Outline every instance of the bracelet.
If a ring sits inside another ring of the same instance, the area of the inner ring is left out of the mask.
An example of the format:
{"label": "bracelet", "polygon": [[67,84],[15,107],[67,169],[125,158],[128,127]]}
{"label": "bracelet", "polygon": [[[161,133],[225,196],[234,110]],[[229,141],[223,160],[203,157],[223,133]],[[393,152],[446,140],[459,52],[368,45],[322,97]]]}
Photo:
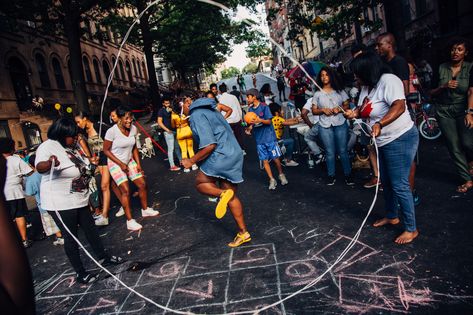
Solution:
{"label": "bracelet", "polygon": [[465,110],[465,113],[468,114],[473,114],[473,108],[469,108]]}
{"label": "bracelet", "polygon": [[376,121],[378,122],[375,122],[375,124],[379,124],[381,130],[383,127],[383,126],[381,122],[380,121]]}

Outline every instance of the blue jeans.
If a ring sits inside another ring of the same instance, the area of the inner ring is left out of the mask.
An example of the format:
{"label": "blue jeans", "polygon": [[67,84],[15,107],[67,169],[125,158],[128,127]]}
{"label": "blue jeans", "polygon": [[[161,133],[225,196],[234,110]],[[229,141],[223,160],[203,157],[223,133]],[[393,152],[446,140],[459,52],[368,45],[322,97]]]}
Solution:
{"label": "blue jeans", "polygon": [[292,160],[293,156],[294,148],[294,139],[292,138],[286,138],[281,140],[286,149],[284,156],[287,160]]}
{"label": "blue jeans", "polygon": [[169,163],[171,168],[175,166],[174,157],[174,151],[180,162],[181,158],[180,149],[178,145],[175,145],[175,132],[170,133],[166,132],[164,132],[164,136],[166,143]]}
{"label": "blue jeans", "polygon": [[416,228],[415,211],[413,197],[409,183],[409,174],[419,143],[419,134],[417,129],[414,125],[410,130],[406,132],[395,140],[379,148],[379,171],[384,191],[385,205],[387,212],[386,218],[394,219],[399,217],[399,210],[401,210],[403,224],[406,231],[410,232],[414,232]]}
{"label": "blue jeans", "polygon": [[326,161],[328,172],[328,176],[332,177],[335,176],[335,168],[336,154],[339,154],[342,165],[343,171],[345,176],[349,176],[351,173],[351,165],[347,149],[348,135],[348,126],[346,122],[339,126],[332,126],[328,128],[325,128],[321,126],[319,128],[319,135],[324,145],[326,154]]}
{"label": "blue jeans", "polygon": [[317,155],[321,153],[322,152],[317,143],[317,141],[319,133],[319,128],[320,130],[319,124],[316,124],[305,134],[304,139],[309,147],[313,154]]}

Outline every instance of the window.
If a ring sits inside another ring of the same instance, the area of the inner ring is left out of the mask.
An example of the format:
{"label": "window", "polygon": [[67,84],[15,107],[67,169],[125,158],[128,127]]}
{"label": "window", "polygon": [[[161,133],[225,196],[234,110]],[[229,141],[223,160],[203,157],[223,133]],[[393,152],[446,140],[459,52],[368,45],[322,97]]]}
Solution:
{"label": "window", "polygon": [[[110,68],[108,62],[105,60],[103,60],[102,65],[103,70],[105,77],[106,82],[108,82],[110,75]],[[113,80],[110,84],[111,87],[113,87]]]}
{"label": "window", "polygon": [[50,88],[51,86],[47,69],[44,57],[40,54],[36,54],[36,65],[40,79],[41,85],[41,87],[46,88]]}
{"label": "window", "polygon": [[148,80],[146,71],[146,67],[144,61],[142,63],[143,72],[144,76],[143,77],[146,81]]}
{"label": "window", "polygon": [[129,82],[132,83],[133,81],[133,79],[131,67],[129,61],[126,61],[125,65],[125,69],[127,73]]}
{"label": "window", "polygon": [[416,13],[416,17],[419,17],[427,13],[427,1],[425,0],[416,0],[415,3]]}
{"label": "window", "polygon": [[379,19],[378,7],[377,6],[373,6],[372,8],[373,16],[373,21],[378,21]]}
{"label": "window", "polygon": [[66,88],[60,62],[59,61],[57,58],[53,57],[52,60],[52,65],[56,82],[57,88],[60,89],[64,89]]}
{"label": "window", "polygon": [[8,123],[8,121],[6,121],[2,120],[1,122],[0,120],[0,138],[11,138],[11,135]]}
{"label": "window", "polygon": [[98,61],[95,59],[93,59],[93,63],[94,71],[96,79],[96,82],[101,84],[102,82],[102,80],[99,65]]}
{"label": "window", "polygon": [[138,75],[136,63],[136,61],[134,58],[132,61],[134,73],[137,78]]}
{"label": "window", "polygon": [[121,78],[124,81],[126,81],[125,72],[124,73],[124,68],[122,60],[119,60],[119,66]]}
{"label": "window", "polygon": [[85,74],[86,83],[87,82],[93,82],[92,77],[90,66],[88,59],[85,55],[83,58],[83,63]]}
{"label": "window", "polygon": [[119,80],[120,78],[118,70],[118,68],[119,67],[115,66],[116,62],[116,58],[114,57],[112,57],[112,68],[115,67],[114,70],[114,76],[116,80]]}
{"label": "window", "polygon": [[409,23],[412,19],[411,11],[410,0],[402,0],[402,11],[403,15],[404,23]]}
{"label": "window", "polygon": [[141,63],[137,62],[138,69],[138,73],[140,78],[144,78],[143,77],[140,64]]}
{"label": "window", "polygon": [[72,86],[74,86],[72,72],[72,70],[71,63],[70,58],[67,63],[68,65],[68,70]]}

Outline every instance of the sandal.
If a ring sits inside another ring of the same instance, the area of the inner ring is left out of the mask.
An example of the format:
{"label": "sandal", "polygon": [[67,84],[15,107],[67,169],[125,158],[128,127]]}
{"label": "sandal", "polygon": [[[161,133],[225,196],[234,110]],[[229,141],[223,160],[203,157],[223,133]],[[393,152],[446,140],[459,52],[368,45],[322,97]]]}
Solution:
{"label": "sandal", "polygon": [[244,233],[238,233],[232,242],[227,245],[232,248],[237,247],[243,244],[251,241],[251,237],[248,231]]}
{"label": "sandal", "polygon": [[473,182],[471,181],[469,181],[457,187],[456,191],[459,193],[465,193],[472,189],[473,189]]}
{"label": "sandal", "polygon": [[222,192],[220,196],[220,199],[215,210],[215,214],[218,219],[220,219],[224,217],[227,211],[227,206],[229,201],[233,198],[234,194],[233,190],[229,189],[227,189]]}

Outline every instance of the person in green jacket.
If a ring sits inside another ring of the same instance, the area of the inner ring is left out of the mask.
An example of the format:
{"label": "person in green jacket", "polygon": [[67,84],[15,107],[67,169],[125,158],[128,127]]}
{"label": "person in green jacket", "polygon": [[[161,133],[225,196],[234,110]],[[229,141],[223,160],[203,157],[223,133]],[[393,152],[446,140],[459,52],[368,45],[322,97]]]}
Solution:
{"label": "person in green jacket", "polygon": [[464,183],[457,187],[457,192],[465,193],[473,188],[473,167],[472,167],[473,155],[473,63],[465,60],[469,53],[469,46],[467,40],[459,38],[453,40],[450,46],[450,61],[440,65],[439,70],[439,78],[438,87],[431,91],[431,95],[437,98],[436,115],[441,130],[445,138],[448,150],[454,162],[457,171]]}

